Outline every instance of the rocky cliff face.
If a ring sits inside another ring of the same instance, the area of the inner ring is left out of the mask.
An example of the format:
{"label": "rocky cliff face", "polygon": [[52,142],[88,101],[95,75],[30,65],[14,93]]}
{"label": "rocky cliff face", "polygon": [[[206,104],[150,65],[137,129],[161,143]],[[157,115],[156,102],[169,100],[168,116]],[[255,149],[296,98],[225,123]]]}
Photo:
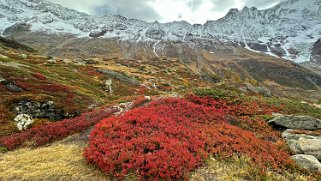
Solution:
{"label": "rocky cliff face", "polygon": [[182,22],[160,23],[156,22],[150,23],[134,19],[130,19],[117,15],[93,16],[82,13],[42,0],[0,0],[0,31],[4,35],[10,35],[25,32],[43,32],[51,34],[68,34],[77,37],[102,37],[108,39],[118,39],[124,41],[135,42],[142,42],[152,45],[155,55],[162,53],[161,43],[171,41],[195,49],[202,48],[209,52],[215,52],[215,48],[212,47],[213,42],[218,43],[227,43],[246,48],[255,51],[263,52],[267,54],[292,60],[299,62],[310,61],[313,45],[321,36],[321,0],[291,0],[285,1],[269,9],[261,10],[245,7],[243,10],[231,9],[226,16],[216,21],[209,21],[203,25],[197,24],[192,25],[186,22]]}
{"label": "rocky cliff face", "polygon": [[312,52],[312,56],[313,62],[319,65],[321,65],[321,39],[318,40],[318,41],[313,44]]}

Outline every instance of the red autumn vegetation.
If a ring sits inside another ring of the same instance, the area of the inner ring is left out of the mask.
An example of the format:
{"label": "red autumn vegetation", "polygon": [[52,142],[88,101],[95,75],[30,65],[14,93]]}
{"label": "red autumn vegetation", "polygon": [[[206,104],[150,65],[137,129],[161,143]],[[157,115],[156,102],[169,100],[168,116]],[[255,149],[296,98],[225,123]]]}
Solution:
{"label": "red autumn vegetation", "polygon": [[48,78],[40,73],[33,73],[32,76],[39,80],[48,80],[46,79]]}
{"label": "red autumn vegetation", "polygon": [[[13,150],[20,147],[31,143],[35,146],[41,146],[51,142],[65,138],[73,134],[81,132],[90,128],[103,119],[110,116],[114,113],[120,111],[116,108],[100,108],[102,109],[95,110],[90,112],[84,113],[77,117],[63,120],[58,122],[50,123],[46,123],[19,133],[7,136],[0,137],[0,145],[5,147],[9,150]],[[143,97],[138,99],[134,101],[135,106],[138,107],[145,103],[149,101]],[[0,127],[1,125],[1,120],[5,115],[0,112]],[[68,103],[68,100],[65,102]]]}
{"label": "red autumn vegetation", "polygon": [[211,155],[223,157],[239,156],[244,155],[248,157],[263,170],[269,168],[277,170],[283,169],[292,164],[289,154],[285,151],[279,148],[278,143],[274,143],[266,140],[261,139],[256,136],[255,130],[264,131],[270,130],[269,126],[261,122],[249,131],[236,126],[232,125],[232,121],[241,122],[240,118],[251,115],[267,114],[271,111],[268,107],[262,107],[258,104],[242,103],[241,102],[232,104],[205,97],[189,96],[188,100],[176,98],[171,98],[155,101],[143,108],[138,108],[117,117],[113,117],[104,119],[96,125],[90,136],[90,145],[85,149],[84,156],[89,163],[95,164],[108,174],[120,178],[124,177],[127,173],[134,173],[138,175],[140,180],[146,180],[158,178],[167,180],[188,179],[188,172],[203,164],[206,158]]}
{"label": "red autumn vegetation", "polygon": [[23,132],[15,134],[10,136],[0,137],[0,146],[5,146],[7,149],[12,150],[17,148],[27,143],[31,143],[35,146],[40,146],[69,136],[69,135],[83,131],[89,128],[95,124],[102,119],[111,115],[118,110],[115,109],[103,109],[97,110],[91,112],[85,113],[80,116],[73,118],[53,123],[49,123],[41,126],[32,128]]}
{"label": "red autumn vegetation", "polygon": [[24,90],[37,92],[41,91],[44,92],[54,92],[52,93],[59,92],[67,92],[72,90],[68,87],[64,85],[60,84],[48,83],[36,84],[28,82],[19,81],[15,81],[15,84],[20,87],[24,89]]}
{"label": "red autumn vegetation", "polygon": [[86,75],[99,77],[99,78],[103,76],[103,74],[98,72],[97,72],[95,68],[90,66],[88,66],[84,67],[78,68],[78,71],[86,74]]}

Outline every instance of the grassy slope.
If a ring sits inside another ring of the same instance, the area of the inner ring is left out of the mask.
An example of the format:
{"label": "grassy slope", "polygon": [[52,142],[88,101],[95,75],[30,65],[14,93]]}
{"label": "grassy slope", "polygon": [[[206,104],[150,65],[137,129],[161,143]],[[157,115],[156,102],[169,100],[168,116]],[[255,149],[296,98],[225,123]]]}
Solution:
{"label": "grassy slope", "polygon": [[[106,176],[101,172],[93,167],[94,166],[87,165],[82,155],[83,149],[86,144],[83,140],[79,139],[80,135],[75,135],[65,140],[55,143],[49,146],[35,149],[26,148],[0,155],[0,178],[6,180],[81,180],[106,180]],[[74,140],[77,136],[78,140]]]}
{"label": "grassy slope", "polygon": [[[136,60],[130,61],[116,58],[112,59],[94,59],[94,64],[86,64],[78,59],[56,59],[56,63],[49,62],[50,58],[36,54],[38,53],[25,51],[26,48],[18,49],[22,45],[12,42],[10,47],[0,41],[0,76],[8,81],[13,82],[25,90],[19,93],[9,91],[3,84],[0,84],[0,136],[11,134],[17,131],[12,121],[15,116],[12,111],[13,104],[21,100],[38,101],[42,102],[53,101],[58,108],[62,108],[67,113],[73,114],[86,111],[91,106],[97,106],[133,100],[133,96],[140,95],[153,95],[161,93],[167,94],[173,91],[185,92],[195,86],[208,86],[209,84],[203,81],[198,80],[199,76],[190,71],[186,67],[175,60],[166,59],[143,62]],[[96,68],[101,68],[111,70],[119,73],[151,88],[151,89],[136,85],[129,84],[120,79],[96,72]],[[110,77],[113,81],[113,95],[109,94],[104,84]],[[46,78],[42,80],[33,75],[36,73],[42,75]],[[154,90],[151,86],[156,82],[158,90]],[[48,120],[40,120],[36,122],[45,122]],[[171,62],[171,67],[166,66]]]}

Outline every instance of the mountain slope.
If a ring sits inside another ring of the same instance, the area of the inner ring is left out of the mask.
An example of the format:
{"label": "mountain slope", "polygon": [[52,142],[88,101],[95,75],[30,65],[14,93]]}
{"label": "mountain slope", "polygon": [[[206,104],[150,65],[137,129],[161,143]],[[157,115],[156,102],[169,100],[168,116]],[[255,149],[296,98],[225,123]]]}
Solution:
{"label": "mountain slope", "polygon": [[214,52],[215,48],[208,46],[209,42],[219,42],[230,43],[253,50],[263,52],[270,55],[283,57],[298,62],[308,61],[311,59],[312,47],[315,42],[321,37],[321,18],[321,0],[291,0],[283,2],[269,9],[261,10],[245,7],[243,10],[231,9],[226,16],[216,21],[209,21],[203,25],[192,25],[186,22],[175,22],[162,24],[157,22],[149,23],[143,21],[132,19],[126,19],[125,17],[108,15],[98,17],[85,14],[42,0],[1,0],[0,3],[0,32],[7,36],[19,32],[32,31],[59,34],[71,34],[77,37],[92,37],[101,36],[105,38],[115,38],[123,41],[140,42],[148,42],[154,45],[156,55],[160,51],[159,43],[169,41],[178,43],[182,43],[189,47],[194,49],[206,47],[210,47],[205,50]]}

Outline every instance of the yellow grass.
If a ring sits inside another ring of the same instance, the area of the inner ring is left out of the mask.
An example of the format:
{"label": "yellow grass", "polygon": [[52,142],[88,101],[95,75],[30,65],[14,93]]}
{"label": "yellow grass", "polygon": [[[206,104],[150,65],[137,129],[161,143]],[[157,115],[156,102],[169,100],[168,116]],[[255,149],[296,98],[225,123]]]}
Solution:
{"label": "yellow grass", "polygon": [[228,161],[224,161],[215,159],[211,157],[207,162],[206,166],[198,169],[191,175],[191,181],[213,181],[211,180],[220,181],[277,181],[301,181],[314,180],[311,178],[306,176],[294,174],[290,174],[285,172],[281,174],[274,172],[269,172],[265,174],[267,175],[262,175],[251,163],[250,165],[249,159],[245,158],[234,158]]}
{"label": "yellow grass", "polygon": [[11,180],[9,181],[18,180],[54,180],[56,181],[63,180],[88,181],[86,180],[94,181],[107,180],[107,177],[101,172],[93,167],[94,166],[87,165],[82,155],[83,151],[82,147],[75,145],[64,145],[60,144],[47,147],[40,148],[34,149],[22,149],[4,154],[0,156],[0,180]]}
{"label": "yellow grass", "polygon": [[[3,154],[0,154],[0,181],[4,180],[17,181],[38,181],[42,180],[49,181],[61,181],[65,180],[72,181],[100,181],[111,180],[97,168],[86,163],[82,156],[83,150],[83,145],[86,143],[76,144],[62,141],[55,144],[45,147],[33,149],[27,148],[14,151]],[[269,172],[265,175],[261,175],[255,167],[245,158],[234,158],[227,161],[212,158],[207,161],[206,166],[198,169],[191,174],[190,180],[195,181],[237,181],[242,180],[257,181],[301,181],[314,180],[310,177],[297,174],[290,174],[285,172],[281,174],[273,172]],[[137,177],[132,175],[128,175],[125,180],[137,180]]]}

